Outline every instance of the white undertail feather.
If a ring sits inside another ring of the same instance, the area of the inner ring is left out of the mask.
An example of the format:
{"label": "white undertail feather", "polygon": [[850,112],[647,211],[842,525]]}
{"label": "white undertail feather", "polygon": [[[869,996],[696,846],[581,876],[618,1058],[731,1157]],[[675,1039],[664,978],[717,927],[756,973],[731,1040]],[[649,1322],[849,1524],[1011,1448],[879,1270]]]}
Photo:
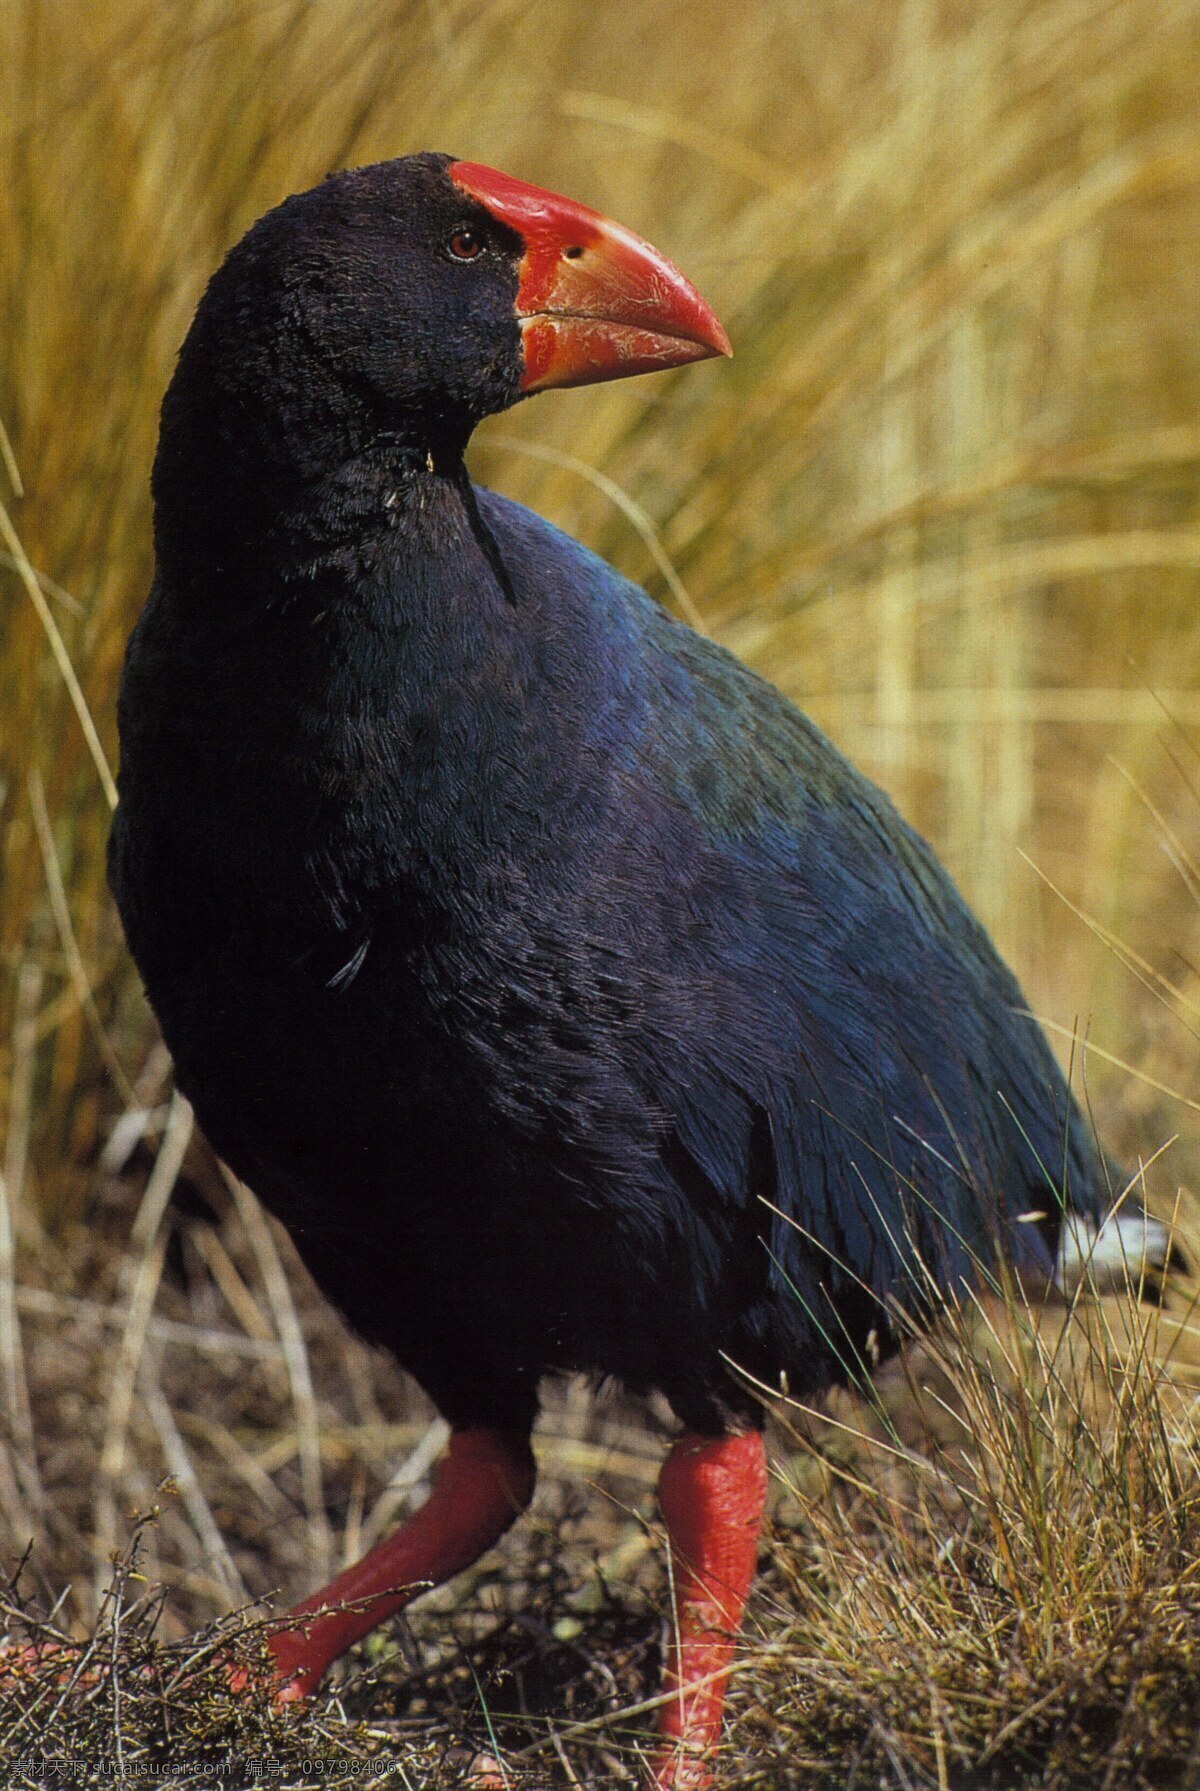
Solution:
{"label": "white undertail feather", "polygon": [[1056,1284],[1065,1294],[1071,1294],[1084,1282],[1097,1291],[1118,1291],[1137,1286],[1145,1280],[1158,1281],[1167,1269],[1171,1248],[1169,1227],[1134,1206],[1127,1205],[1109,1215],[1097,1226],[1094,1220],[1077,1215],[1067,1215],[1061,1231],[1055,1275]]}

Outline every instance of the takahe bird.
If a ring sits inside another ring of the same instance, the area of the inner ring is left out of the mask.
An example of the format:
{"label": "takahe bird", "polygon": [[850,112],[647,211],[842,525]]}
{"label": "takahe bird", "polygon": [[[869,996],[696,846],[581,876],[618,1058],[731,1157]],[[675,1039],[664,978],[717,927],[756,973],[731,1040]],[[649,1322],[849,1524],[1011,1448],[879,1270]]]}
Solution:
{"label": "takahe bird", "polygon": [[164,402],[154,475],[156,580],[129,646],[120,700],[121,776],[109,871],[127,935],[186,1091],[213,1146],[286,1224],[317,1280],[361,1335],[391,1350],[449,1420],[452,1440],[427,1505],[303,1606],[273,1642],[282,1698],[307,1694],[350,1643],[495,1543],[534,1491],[531,1433],[543,1375],[576,1370],[665,1395],[683,1427],[659,1482],[674,1568],[675,1617],[653,1784],[707,1784],[733,1642],[751,1579],[766,1479],[755,1385],[818,1393],[893,1342],[897,1309],[919,1310],[931,1278],[953,1288],[999,1251],[1048,1280],[1059,1254],[1093,1244],[1110,1204],[1108,1171],[1014,982],[925,843],[780,693],[533,513],[471,485],[462,457],[475,424],[526,395],[728,354],[726,335],[699,294],[655,248],[589,209],[478,165],[427,153],[335,175],[268,213],[231,252],[202,298]]}

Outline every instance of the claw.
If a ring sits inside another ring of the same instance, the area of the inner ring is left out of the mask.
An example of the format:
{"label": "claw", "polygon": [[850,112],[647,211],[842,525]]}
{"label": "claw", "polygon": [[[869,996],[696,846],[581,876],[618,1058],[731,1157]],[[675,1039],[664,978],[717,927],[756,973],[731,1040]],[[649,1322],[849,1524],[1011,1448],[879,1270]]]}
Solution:
{"label": "claw", "polygon": [[661,1749],[653,1758],[646,1784],[646,1791],[712,1791],[715,1782],[710,1763],[710,1757],[677,1745],[667,1749]]}
{"label": "claw", "polygon": [[[53,1671],[56,1657],[62,1657],[57,1678],[59,1684],[69,1682],[79,1665],[83,1649],[56,1642],[36,1642],[28,1643],[8,1642],[0,1647],[0,1694],[16,1695],[27,1692],[32,1682],[41,1680],[48,1667]],[[94,1682],[97,1673],[94,1669],[86,1675],[87,1682]]]}

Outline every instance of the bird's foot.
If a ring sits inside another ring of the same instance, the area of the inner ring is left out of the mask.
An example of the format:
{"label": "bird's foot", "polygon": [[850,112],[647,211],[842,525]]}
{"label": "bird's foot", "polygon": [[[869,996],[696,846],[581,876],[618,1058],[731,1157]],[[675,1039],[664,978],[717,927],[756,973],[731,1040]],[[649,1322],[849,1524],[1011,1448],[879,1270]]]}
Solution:
{"label": "bird's foot", "polygon": [[306,1637],[303,1632],[294,1629],[282,1628],[266,1634],[263,1643],[263,1657],[255,1661],[233,1658],[228,1659],[227,1673],[230,1690],[236,1695],[252,1692],[270,1699],[276,1708],[296,1704],[313,1696],[323,1675],[324,1665],[318,1670],[305,1651]]}
{"label": "bird's foot", "polygon": [[[66,1684],[80,1668],[83,1648],[51,1640],[35,1642],[8,1642],[0,1647],[0,1696],[27,1695],[31,1688],[42,1681],[48,1669],[58,1684]],[[94,1670],[88,1682],[95,1682]]]}
{"label": "bird's foot", "polygon": [[[60,1687],[73,1681],[84,1689],[92,1689],[109,1669],[107,1660],[90,1654],[85,1645],[47,1639],[43,1641],[0,1644],[0,1697],[28,1696],[32,1690],[43,1687],[48,1679]],[[218,1669],[224,1667],[228,1688],[234,1696],[250,1695],[269,1696],[276,1705],[285,1705],[312,1694],[313,1686],[296,1673],[285,1677],[271,1660],[269,1643],[267,1660],[251,1660],[223,1649],[217,1657]]]}
{"label": "bird's foot", "polygon": [[311,1695],[311,1690],[294,1680],[282,1680],[269,1665],[264,1667],[248,1665],[244,1660],[230,1659],[225,1663],[228,1688],[232,1696],[258,1695],[269,1698],[274,1707],[283,1707],[299,1701]]}
{"label": "bird's foot", "polygon": [[472,1791],[508,1791],[512,1784],[512,1777],[507,1773],[499,1760],[491,1752],[454,1749],[447,1755],[445,1764],[453,1771],[457,1771],[461,1776],[453,1781]]}
{"label": "bird's foot", "polygon": [[715,1783],[711,1765],[711,1752],[676,1743],[659,1749],[652,1760],[644,1791],[711,1791]]}

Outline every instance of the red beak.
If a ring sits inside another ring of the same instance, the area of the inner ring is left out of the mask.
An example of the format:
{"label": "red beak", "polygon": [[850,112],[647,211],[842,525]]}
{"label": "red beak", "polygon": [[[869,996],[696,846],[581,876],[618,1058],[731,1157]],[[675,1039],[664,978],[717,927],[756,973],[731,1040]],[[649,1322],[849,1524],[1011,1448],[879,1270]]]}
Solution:
{"label": "red beak", "polygon": [[594,383],[732,353],[725,331],[701,295],[659,251],[630,231],[589,208],[479,164],[459,160],[447,170],[456,184],[521,237],[525,245],[516,304],[524,351],[523,392]]}

